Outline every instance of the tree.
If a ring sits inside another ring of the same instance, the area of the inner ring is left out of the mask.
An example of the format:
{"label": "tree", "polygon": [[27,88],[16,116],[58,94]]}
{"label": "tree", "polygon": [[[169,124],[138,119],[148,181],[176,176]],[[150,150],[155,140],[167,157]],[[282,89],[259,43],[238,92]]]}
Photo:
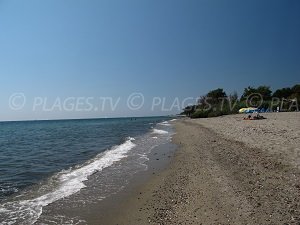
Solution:
{"label": "tree", "polygon": [[190,105],[192,106],[188,106],[183,109],[183,113],[182,114],[189,116],[191,116],[195,111],[196,106],[194,105]]}
{"label": "tree", "polygon": [[206,96],[200,96],[198,100],[198,104],[199,106],[203,106],[207,104],[206,101]]}
{"label": "tree", "polygon": [[294,95],[295,94],[300,94],[300,84],[296,84],[298,85],[293,86],[291,89]]}
{"label": "tree", "polygon": [[222,88],[218,88],[218,89],[213,90],[209,92],[208,91],[207,97],[214,99],[218,99],[226,97],[226,94]]}
{"label": "tree", "polygon": [[206,95],[207,99],[207,103],[208,102],[213,104],[218,103],[223,99],[227,97],[227,96],[223,89],[222,88],[218,88],[218,89],[213,90],[207,93],[209,94]]}
{"label": "tree", "polygon": [[247,98],[248,97],[253,94],[257,93],[257,90],[254,88],[250,86],[248,86],[248,87],[244,89],[244,91],[241,97],[241,100],[246,100]]}
{"label": "tree", "polygon": [[276,97],[282,99],[282,98],[286,99],[292,95],[292,93],[293,93],[291,88],[284,88],[276,90],[273,94],[273,97]]}
{"label": "tree", "polygon": [[234,102],[238,101],[238,95],[236,91],[233,92],[233,93],[229,95],[229,97],[230,101]]}
{"label": "tree", "polygon": [[269,100],[271,99],[272,91],[271,91],[269,86],[259,86],[257,89],[257,93],[258,93],[262,96],[264,100]]}
{"label": "tree", "polygon": [[297,101],[300,101],[300,84],[298,84],[296,85],[291,88],[292,92],[291,96],[289,97],[292,99],[297,99]]}
{"label": "tree", "polygon": [[259,86],[258,88],[254,88],[250,86],[244,89],[244,91],[243,96],[242,94],[241,100],[246,100],[248,97],[256,94],[262,96],[263,100],[270,100],[271,98],[272,91],[271,91],[269,86]]}

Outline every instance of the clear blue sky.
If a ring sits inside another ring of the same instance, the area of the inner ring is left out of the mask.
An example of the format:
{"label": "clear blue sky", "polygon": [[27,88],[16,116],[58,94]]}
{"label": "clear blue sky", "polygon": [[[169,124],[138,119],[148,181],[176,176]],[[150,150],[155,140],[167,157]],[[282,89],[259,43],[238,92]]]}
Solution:
{"label": "clear blue sky", "polygon": [[[246,86],[269,85],[274,89],[293,85],[300,82],[300,0],[251,0],[247,1],[233,0],[105,0],[0,0],[0,100],[1,105],[0,120],[75,118],[112,116],[133,116],[169,114],[158,109],[153,111],[149,109],[153,96],[167,97],[166,102],[170,105],[174,98],[197,97],[214,88],[222,87],[229,93],[235,90],[241,93]],[[48,112],[40,108],[34,111],[32,105],[36,96],[47,97],[49,108],[58,96],[63,99],[70,97],[122,97],[119,107],[115,111],[105,110],[93,110],[85,112],[76,112],[56,109]],[[133,92],[141,92],[145,97],[145,107],[135,111],[127,110],[125,98]],[[26,97],[26,105],[20,110],[10,110],[9,99],[13,93],[23,93]]]}

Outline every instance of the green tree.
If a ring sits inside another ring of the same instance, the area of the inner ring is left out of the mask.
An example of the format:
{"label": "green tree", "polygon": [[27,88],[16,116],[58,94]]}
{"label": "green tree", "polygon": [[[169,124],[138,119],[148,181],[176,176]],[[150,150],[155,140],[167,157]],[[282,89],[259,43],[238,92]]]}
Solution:
{"label": "green tree", "polygon": [[300,84],[296,84],[298,85],[293,86],[291,89],[294,95],[296,92],[296,94],[300,94]]}
{"label": "green tree", "polygon": [[248,96],[252,95],[253,94],[257,93],[257,89],[254,88],[250,86],[248,86],[248,87],[244,89],[244,91],[241,97],[241,100],[246,100]]}
{"label": "green tree", "polygon": [[209,97],[215,99],[223,98],[227,96],[223,89],[222,88],[218,88],[218,89],[213,90],[209,92],[208,91],[207,97]]}
{"label": "green tree", "polygon": [[300,101],[300,84],[298,84],[296,85],[291,88],[292,92],[291,96],[288,98],[294,99],[298,99],[296,100]]}
{"label": "green tree", "polygon": [[238,95],[236,91],[233,92],[233,93],[229,95],[229,97],[230,101],[234,102],[238,101]]}
{"label": "green tree", "polygon": [[288,97],[292,95],[292,93],[293,93],[291,88],[284,88],[276,90],[273,94],[273,97],[276,97],[281,99],[283,98],[287,99]]}
{"label": "green tree", "polygon": [[196,107],[195,105],[190,105],[192,106],[188,106],[183,109],[183,113],[181,113],[187,116],[191,116],[195,111]]}
{"label": "green tree", "polygon": [[244,89],[244,91],[243,96],[242,94],[241,100],[245,100],[250,96],[256,94],[261,95],[264,101],[269,100],[270,100],[272,95],[272,91],[271,91],[269,86],[260,86],[257,88],[255,88],[250,86]]}
{"label": "green tree", "polygon": [[257,89],[257,93],[258,93],[262,96],[265,101],[268,100],[270,100],[272,95],[272,91],[271,91],[269,86],[259,86]]}
{"label": "green tree", "polygon": [[227,96],[223,89],[222,88],[218,88],[218,89],[213,90],[207,93],[209,94],[206,95],[207,99],[207,102],[214,104],[219,103],[223,99],[227,97]]}

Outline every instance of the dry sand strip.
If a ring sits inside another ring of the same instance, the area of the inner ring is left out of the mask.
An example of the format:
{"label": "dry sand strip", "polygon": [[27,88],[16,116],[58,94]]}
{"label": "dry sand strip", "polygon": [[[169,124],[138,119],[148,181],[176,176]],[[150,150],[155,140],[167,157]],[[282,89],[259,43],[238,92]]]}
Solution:
{"label": "dry sand strip", "polygon": [[175,122],[176,134],[173,140],[179,147],[168,169],[156,175],[140,188],[121,208],[119,213],[111,220],[112,224],[129,224],[133,225],[150,224],[235,224],[241,225],[252,224],[300,224],[300,173],[299,168],[286,163],[273,155],[258,148],[249,147],[243,143],[229,139],[199,124],[199,120],[192,120],[184,119]]}
{"label": "dry sand strip", "polygon": [[300,168],[300,112],[288,112],[284,113],[266,113],[262,115],[268,119],[264,120],[242,120],[246,116],[241,114],[219,117],[194,120],[194,122],[204,126],[214,131],[220,135],[228,139],[242,142],[253,148],[258,148],[277,158],[286,164],[289,164],[298,168]]}

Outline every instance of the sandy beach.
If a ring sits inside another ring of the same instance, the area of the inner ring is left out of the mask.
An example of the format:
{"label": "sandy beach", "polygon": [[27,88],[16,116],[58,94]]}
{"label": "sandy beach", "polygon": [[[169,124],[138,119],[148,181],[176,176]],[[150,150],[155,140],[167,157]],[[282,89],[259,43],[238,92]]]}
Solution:
{"label": "sandy beach", "polygon": [[234,115],[215,118],[193,120],[189,119],[181,119],[174,122],[176,133],[172,140],[179,147],[167,168],[158,173],[154,173],[147,181],[137,187],[120,206],[113,216],[105,220],[105,224],[300,224],[300,135],[299,131],[300,125],[300,113],[275,113],[263,115],[268,119],[257,121],[242,121],[243,115]]}

